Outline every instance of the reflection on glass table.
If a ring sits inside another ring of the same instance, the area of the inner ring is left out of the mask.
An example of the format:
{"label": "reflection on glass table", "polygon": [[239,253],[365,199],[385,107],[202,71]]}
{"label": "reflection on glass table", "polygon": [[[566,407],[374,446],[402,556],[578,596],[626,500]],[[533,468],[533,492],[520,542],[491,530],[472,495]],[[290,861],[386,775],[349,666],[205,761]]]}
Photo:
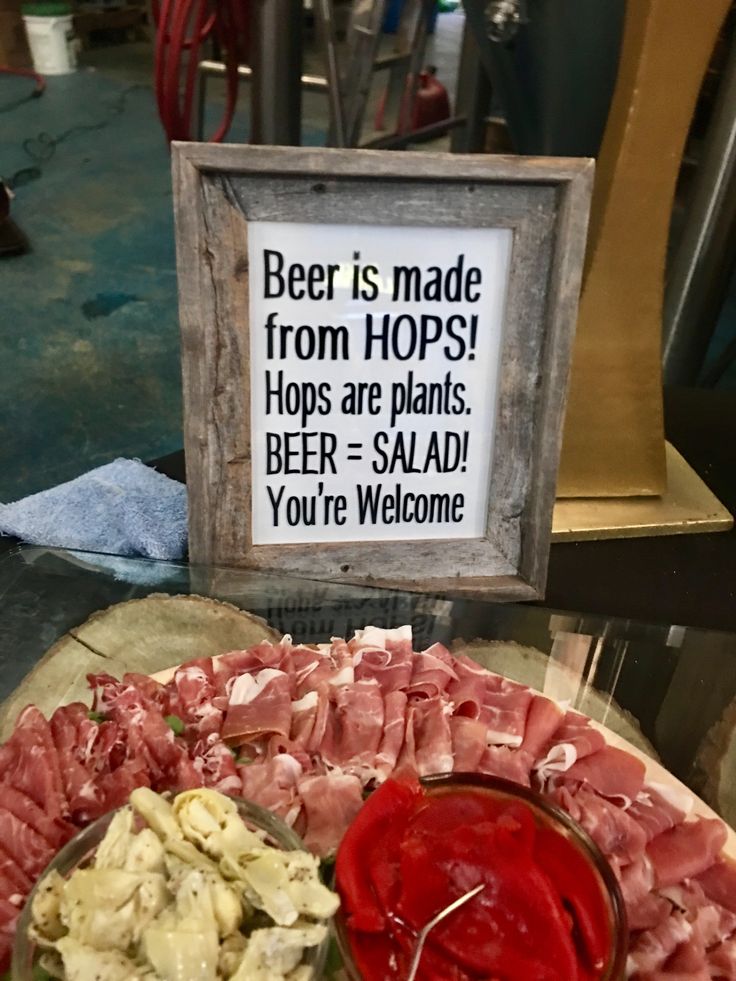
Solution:
{"label": "reflection on glass table", "polygon": [[[0,596],[2,600],[2,625],[0,629],[0,699],[6,700],[51,647],[93,614],[112,605],[158,593],[210,596],[262,617],[277,633],[288,633],[298,642],[313,643],[349,635],[368,624],[387,627],[411,623],[416,651],[438,641],[455,649],[461,640],[471,644],[470,653],[489,668],[528,685],[596,719],[651,754],[734,824],[736,820],[736,772],[736,636],[692,629],[682,625],[652,625],[514,604],[504,605],[371,588],[335,585],[230,569],[217,569],[21,546],[0,560]],[[68,700],[60,686],[57,704]]]}

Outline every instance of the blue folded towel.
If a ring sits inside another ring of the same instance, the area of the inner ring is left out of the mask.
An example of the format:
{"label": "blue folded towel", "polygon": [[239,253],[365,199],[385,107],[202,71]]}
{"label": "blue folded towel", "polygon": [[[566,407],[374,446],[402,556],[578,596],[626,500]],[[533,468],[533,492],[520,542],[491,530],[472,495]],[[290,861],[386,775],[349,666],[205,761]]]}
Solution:
{"label": "blue folded towel", "polygon": [[120,555],[172,560],[184,557],[187,541],[187,491],[184,485],[170,479],[136,460],[116,459],[111,463],[92,470],[68,482],[9,504],[0,504],[0,533],[13,535],[32,544]]}

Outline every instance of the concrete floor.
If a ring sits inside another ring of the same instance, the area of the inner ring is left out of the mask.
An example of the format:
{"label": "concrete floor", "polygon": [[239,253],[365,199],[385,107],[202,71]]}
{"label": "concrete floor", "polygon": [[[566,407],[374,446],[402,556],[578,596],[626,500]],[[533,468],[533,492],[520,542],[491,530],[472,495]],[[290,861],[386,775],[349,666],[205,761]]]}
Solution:
{"label": "concrete floor", "polygon": [[[65,480],[120,455],[148,460],[181,447],[181,397],[177,303],[169,154],[156,113],[152,90],[152,45],[136,42],[92,49],[82,55],[80,70],[69,76],[49,78],[46,94],[0,116],[0,174],[16,186],[12,215],[31,240],[30,254],[1,261],[2,303],[0,317],[0,501],[13,500]],[[442,79],[453,87],[462,21],[460,15],[441,15],[427,62],[439,64]],[[303,114],[303,143],[324,144],[327,121],[326,96],[306,93]],[[26,92],[28,81],[2,78],[0,109]],[[247,139],[247,91],[242,91],[242,107],[231,130],[233,140]],[[217,117],[221,102],[216,83],[210,90],[211,123]]]}

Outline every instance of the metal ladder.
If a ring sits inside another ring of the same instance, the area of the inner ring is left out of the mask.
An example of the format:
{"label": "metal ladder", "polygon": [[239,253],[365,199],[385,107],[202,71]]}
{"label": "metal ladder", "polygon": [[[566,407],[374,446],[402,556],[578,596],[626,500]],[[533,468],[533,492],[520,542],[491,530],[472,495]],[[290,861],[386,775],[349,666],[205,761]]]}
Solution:
{"label": "metal ladder", "polygon": [[[406,145],[411,123],[411,112],[425,55],[429,21],[436,0],[405,0],[397,28],[395,50],[389,54],[380,55],[382,28],[388,0],[352,0],[346,39],[341,43],[337,37],[334,0],[313,0],[313,10],[326,70],[325,77],[301,75],[301,87],[326,92],[329,104],[329,123],[327,145],[335,147],[388,147]],[[389,71],[383,113],[391,132],[360,144],[373,76],[377,71]],[[198,64],[198,103],[197,138],[203,140],[208,78],[225,75],[225,64],[208,58]],[[238,76],[241,81],[253,80],[253,69],[247,66],[240,66]]]}
{"label": "metal ladder", "polygon": [[[369,147],[388,146],[398,137],[405,136],[411,129],[411,112],[425,55],[429,22],[436,0],[405,0],[397,28],[395,50],[389,54],[380,55],[381,30],[387,7],[387,0],[353,0],[346,40],[341,53],[335,35],[333,0],[315,0],[315,13],[327,70],[327,84],[330,95],[330,126],[328,145],[348,147]],[[391,134],[360,143],[373,76],[377,71],[389,71],[384,106],[385,119],[396,122]]]}

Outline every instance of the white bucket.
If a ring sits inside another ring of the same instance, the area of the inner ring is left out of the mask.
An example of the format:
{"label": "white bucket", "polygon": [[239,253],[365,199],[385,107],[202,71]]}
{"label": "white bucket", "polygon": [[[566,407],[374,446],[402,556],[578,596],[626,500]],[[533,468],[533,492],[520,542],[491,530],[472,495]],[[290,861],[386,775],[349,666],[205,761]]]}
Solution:
{"label": "white bucket", "polygon": [[73,72],[77,64],[77,42],[74,34],[72,14],[58,16],[44,15],[23,15],[35,71],[42,75],[61,75]]}

